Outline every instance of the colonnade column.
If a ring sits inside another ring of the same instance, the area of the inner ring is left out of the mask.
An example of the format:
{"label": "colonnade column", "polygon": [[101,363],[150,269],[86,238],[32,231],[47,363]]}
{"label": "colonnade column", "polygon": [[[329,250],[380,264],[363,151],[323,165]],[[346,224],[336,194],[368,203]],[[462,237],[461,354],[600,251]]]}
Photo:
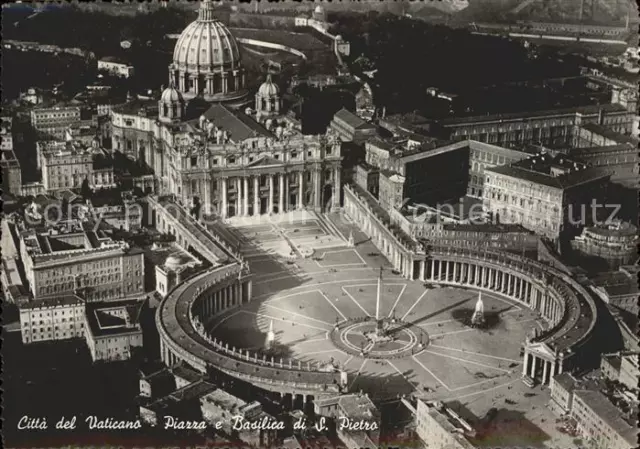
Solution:
{"label": "colonnade column", "polygon": [[284,186],[285,182],[284,177],[284,173],[280,173],[279,176],[279,202],[278,213],[282,214],[284,211]]}
{"label": "colonnade column", "polygon": [[425,281],[425,271],[427,262],[428,261],[424,260],[420,262],[420,279],[421,281]]}
{"label": "colonnade column", "polygon": [[529,353],[527,349],[525,349],[524,354],[523,370],[522,375],[523,377],[529,374]]}
{"label": "colonnade column", "polygon": [[269,183],[268,204],[268,214],[270,214],[273,212],[274,202],[274,197],[273,199],[274,191],[274,182],[273,175],[269,174]]}

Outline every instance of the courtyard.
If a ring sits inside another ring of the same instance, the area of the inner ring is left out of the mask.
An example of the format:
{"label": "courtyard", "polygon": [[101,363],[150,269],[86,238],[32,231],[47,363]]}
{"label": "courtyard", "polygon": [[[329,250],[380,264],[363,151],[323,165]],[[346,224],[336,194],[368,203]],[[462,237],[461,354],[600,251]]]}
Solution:
{"label": "courtyard", "polygon": [[[267,333],[272,325],[275,335],[275,344],[270,353],[275,358],[291,359],[325,369],[345,369],[349,376],[349,391],[367,393],[382,403],[411,393],[427,400],[441,400],[480,422],[486,430],[477,442],[479,447],[495,444],[554,448],[571,446],[571,437],[556,430],[556,418],[548,408],[549,395],[545,387],[528,388],[521,380],[522,366],[521,346],[535,328],[545,329],[546,324],[535,312],[497,295],[482,293],[487,326],[478,329],[469,325],[479,293],[471,289],[444,287],[426,288],[420,281],[409,281],[394,273],[391,266],[370,241],[348,218],[340,214],[320,215],[305,213],[275,220],[241,221],[231,223],[232,231],[243,240],[242,251],[250,264],[253,275],[253,297],[250,303],[212,318],[206,326],[215,336],[238,348],[265,353]],[[350,330],[345,324],[366,320],[375,322],[377,281],[382,266],[382,283],[379,317],[397,321],[405,333],[399,333],[394,341],[379,344],[375,351],[364,355],[335,342],[344,337],[358,349],[364,333],[357,329]],[[301,257],[300,248],[313,248],[312,257]],[[349,236],[353,237],[354,246],[348,246]],[[387,357],[385,351],[395,353]]]}
{"label": "courtyard", "polygon": [[[234,228],[253,244],[244,246],[254,277],[252,302],[216,317],[207,324],[215,336],[238,348],[259,351],[265,350],[265,339],[270,326],[275,330],[277,350],[271,355],[321,366],[332,366],[349,372],[350,391],[364,391],[382,399],[415,392],[429,399],[453,400],[509,385],[521,379],[521,346],[534,327],[544,325],[533,312],[501,297],[486,293],[482,295],[487,323],[483,328],[471,327],[468,322],[478,298],[478,291],[460,288],[426,288],[420,281],[410,281],[392,273],[390,264],[356,228],[346,231],[354,235],[355,247],[348,247],[344,239],[346,228],[341,230],[321,218],[310,216],[298,222],[243,224]],[[377,352],[363,354],[358,348],[367,349],[363,331],[342,324],[366,319],[373,322],[376,312],[377,281],[381,266],[383,270],[379,316],[401,324],[402,329],[393,341],[378,344]],[[264,248],[288,247],[291,242],[295,249],[305,245],[314,247],[314,256],[283,261],[279,254],[270,253]],[[345,330],[335,330],[339,323]]]}

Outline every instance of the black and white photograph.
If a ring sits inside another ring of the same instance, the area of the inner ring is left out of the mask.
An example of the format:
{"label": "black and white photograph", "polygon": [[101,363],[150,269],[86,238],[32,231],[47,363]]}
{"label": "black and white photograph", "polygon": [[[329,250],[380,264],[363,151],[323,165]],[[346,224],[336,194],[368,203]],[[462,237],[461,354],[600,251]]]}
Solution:
{"label": "black and white photograph", "polygon": [[2,312],[2,439],[8,448],[450,449],[630,449],[638,446],[640,366],[638,235],[640,140],[638,97],[640,83],[639,10],[636,0],[214,1],[13,1],[2,3],[0,280]]}

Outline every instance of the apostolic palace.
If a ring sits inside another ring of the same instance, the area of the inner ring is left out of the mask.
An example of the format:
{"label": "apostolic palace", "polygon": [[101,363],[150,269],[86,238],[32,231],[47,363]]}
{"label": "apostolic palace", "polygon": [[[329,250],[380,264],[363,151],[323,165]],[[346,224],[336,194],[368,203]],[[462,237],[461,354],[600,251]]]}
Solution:
{"label": "apostolic palace", "polygon": [[337,138],[330,134],[319,136],[302,136],[297,122],[286,116],[278,85],[268,75],[253,99],[249,98],[238,43],[226,27],[213,16],[213,2],[206,1],[201,4],[198,18],[184,30],[177,41],[169,71],[169,86],[163,92],[158,103],[134,100],[114,109],[112,113],[112,147],[148,166],[155,175],[145,187],[161,194],[173,194],[182,204],[189,204],[197,197],[207,210],[216,211],[223,217],[263,215],[305,208],[317,210],[337,205],[339,199],[334,190],[340,183],[340,146]]}

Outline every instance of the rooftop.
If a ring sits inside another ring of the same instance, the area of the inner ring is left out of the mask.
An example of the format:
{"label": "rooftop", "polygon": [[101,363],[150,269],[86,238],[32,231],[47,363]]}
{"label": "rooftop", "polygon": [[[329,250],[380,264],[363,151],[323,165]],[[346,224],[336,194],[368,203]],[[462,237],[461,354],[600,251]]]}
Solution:
{"label": "rooftop", "polygon": [[567,189],[578,185],[584,183],[600,179],[605,180],[609,175],[594,167],[590,167],[583,163],[568,157],[562,153],[555,156],[548,154],[540,154],[519,161],[512,164],[487,168],[486,171],[532,182],[537,184],[541,184],[559,189]]}
{"label": "rooftop", "polygon": [[454,127],[459,125],[488,122],[516,120],[549,116],[569,116],[578,113],[586,115],[597,114],[602,110],[604,112],[625,112],[626,108],[618,104],[607,104],[603,105],[591,105],[578,107],[533,111],[525,111],[510,113],[494,114],[490,114],[479,116],[459,117],[449,118],[442,121],[442,125],[446,127]]}
{"label": "rooftop", "polygon": [[582,124],[581,127],[582,128],[604,137],[617,143],[628,143],[637,145],[639,140],[631,136],[624,135],[620,133],[614,131],[604,126],[593,123]]}
{"label": "rooftop", "polygon": [[337,119],[345,123],[355,129],[374,129],[375,126],[365,121],[361,118],[352,112],[344,108],[343,108],[334,115],[334,119]]}
{"label": "rooftop", "polygon": [[19,306],[20,309],[35,309],[40,308],[61,307],[65,307],[84,304],[84,300],[82,300],[79,296],[72,294],[66,294],[62,295],[44,298],[30,301]]}
{"label": "rooftop", "polygon": [[591,409],[597,414],[597,416],[613,429],[629,443],[635,446],[637,442],[638,431],[636,427],[625,420],[618,409],[611,403],[605,395],[598,391],[586,390],[576,390],[574,395],[579,398]]}
{"label": "rooftop", "polygon": [[339,397],[338,403],[344,414],[347,417],[351,420],[364,420],[366,421],[380,418],[380,413],[378,409],[371,400],[367,394],[350,394],[348,395],[344,395]]}
{"label": "rooftop", "polygon": [[88,327],[94,337],[102,337],[137,332],[141,332],[139,321],[139,315],[142,307],[142,303],[134,301],[118,301],[106,303],[91,303],[87,305],[86,312]]}
{"label": "rooftop", "polygon": [[199,380],[198,382],[192,383],[170,394],[171,397],[178,401],[184,401],[197,400],[204,396],[208,395],[213,391],[218,391],[216,386],[213,384],[203,380]]}
{"label": "rooftop", "polygon": [[203,115],[208,119],[216,126],[230,133],[231,140],[238,142],[251,138],[260,137],[274,137],[274,135],[260,124],[247,115],[240,111],[233,111],[221,104],[217,103],[211,106]]}

